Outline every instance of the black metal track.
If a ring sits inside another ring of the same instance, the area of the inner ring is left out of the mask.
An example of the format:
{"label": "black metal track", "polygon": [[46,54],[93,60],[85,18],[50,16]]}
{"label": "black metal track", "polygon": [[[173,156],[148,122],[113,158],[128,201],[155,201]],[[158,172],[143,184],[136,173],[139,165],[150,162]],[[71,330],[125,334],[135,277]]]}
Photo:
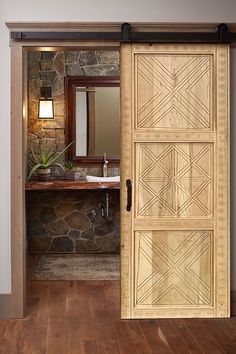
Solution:
{"label": "black metal track", "polygon": [[21,32],[11,32],[11,39],[18,40],[108,40],[113,41],[111,40],[119,41],[123,43],[146,43],[144,42],[153,43],[229,43],[236,42],[236,32],[228,32],[228,28],[226,24],[222,24],[218,25],[215,32],[133,32],[130,24],[128,23],[122,24],[120,32],[27,32],[29,31]]}
{"label": "black metal track", "polygon": [[121,40],[121,32],[53,32],[49,31],[51,32],[11,32],[11,39],[28,40]]}

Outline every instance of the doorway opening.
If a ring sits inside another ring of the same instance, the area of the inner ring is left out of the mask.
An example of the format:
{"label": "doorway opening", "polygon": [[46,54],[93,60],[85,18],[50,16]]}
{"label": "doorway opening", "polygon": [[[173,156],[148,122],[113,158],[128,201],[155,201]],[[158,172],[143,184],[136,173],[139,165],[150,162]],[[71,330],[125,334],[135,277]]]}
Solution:
{"label": "doorway opening", "polygon": [[[119,163],[120,147],[120,123],[119,116],[120,100],[119,96],[120,62],[119,48],[34,47],[25,49],[25,69],[24,80],[27,112],[25,126],[25,140],[27,181],[26,186],[26,265],[27,282],[30,288],[35,281],[79,281],[84,280],[119,281],[120,275],[119,262],[120,244],[120,216],[119,185],[120,167]],[[39,117],[40,101],[49,99],[53,102],[52,117]],[[50,97],[42,97],[42,89],[50,90]]]}

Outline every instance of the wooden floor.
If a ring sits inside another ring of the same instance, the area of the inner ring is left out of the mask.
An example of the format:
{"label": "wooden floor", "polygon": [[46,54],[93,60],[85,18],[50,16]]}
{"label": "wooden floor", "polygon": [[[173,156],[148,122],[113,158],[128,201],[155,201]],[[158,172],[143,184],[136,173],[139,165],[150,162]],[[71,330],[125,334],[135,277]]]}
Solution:
{"label": "wooden floor", "polygon": [[115,281],[49,281],[31,281],[29,289],[27,317],[23,320],[16,320],[0,321],[0,354],[39,354],[43,353],[52,354],[97,354],[134,354],[167,353],[205,353],[209,354],[228,353],[236,354],[236,317],[229,319],[211,319],[203,320],[199,319],[173,320],[120,320],[119,307],[119,283]]}

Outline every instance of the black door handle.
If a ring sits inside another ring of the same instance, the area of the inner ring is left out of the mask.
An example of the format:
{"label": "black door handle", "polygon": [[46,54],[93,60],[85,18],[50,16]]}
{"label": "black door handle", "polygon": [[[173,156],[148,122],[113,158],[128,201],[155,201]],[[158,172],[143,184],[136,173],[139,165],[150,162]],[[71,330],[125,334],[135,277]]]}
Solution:
{"label": "black door handle", "polygon": [[131,210],[132,204],[132,184],[130,179],[128,179],[126,180],[127,194],[127,205],[126,210],[129,211]]}

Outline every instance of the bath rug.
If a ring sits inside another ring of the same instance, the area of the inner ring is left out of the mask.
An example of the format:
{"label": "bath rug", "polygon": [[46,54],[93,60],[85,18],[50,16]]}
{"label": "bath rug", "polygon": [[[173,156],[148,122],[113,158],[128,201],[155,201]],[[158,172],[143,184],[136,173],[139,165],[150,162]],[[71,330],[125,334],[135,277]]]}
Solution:
{"label": "bath rug", "polygon": [[32,273],[31,280],[118,280],[120,276],[120,255],[67,255],[61,255],[41,255],[37,256],[34,268]]}

